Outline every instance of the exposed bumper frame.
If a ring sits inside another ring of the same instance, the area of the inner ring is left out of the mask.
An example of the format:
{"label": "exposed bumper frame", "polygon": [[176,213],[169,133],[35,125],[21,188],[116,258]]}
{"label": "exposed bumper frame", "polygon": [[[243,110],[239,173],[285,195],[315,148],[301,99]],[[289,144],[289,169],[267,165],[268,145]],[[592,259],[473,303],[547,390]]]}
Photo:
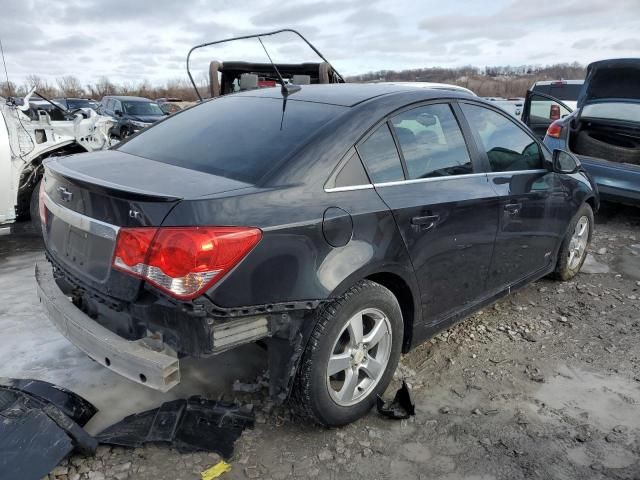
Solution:
{"label": "exposed bumper frame", "polygon": [[50,264],[37,263],[35,269],[38,293],[41,302],[44,306],[51,321],[68,340],[98,363],[133,381],[163,392],[167,391],[180,382],[179,360],[175,356],[165,352],[158,352],[147,347],[140,341],[128,341],[102,326],[73,305],[55,282]]}

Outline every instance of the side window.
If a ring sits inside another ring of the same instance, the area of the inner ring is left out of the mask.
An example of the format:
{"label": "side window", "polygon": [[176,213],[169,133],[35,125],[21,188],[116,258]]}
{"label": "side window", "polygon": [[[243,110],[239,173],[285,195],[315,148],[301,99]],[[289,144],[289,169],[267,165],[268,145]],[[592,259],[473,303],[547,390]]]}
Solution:
{"label": "side window", "polygon": [[379,183],[404,180],[404,175],[396,145],[386,123],[379,127],[362,143],[357,147],[361,157],[369,172],[372,182]]}
{"label": "side window", "polygon": [[563,118],[572,112],[559,103],[549,99],[540,95],[533,94],[531,97],[530,112],[530,121],[533,123],[546,123]]}
{"label": "side window", "polygon": [[461,107],[470,125],[471,129],[475,131],[487,154],[492,172],[500,172],[539,169],[543,168],[543,158],[538,143],[515,123],[504,116],[484,107],[480,106],[461,103]]}
{"label": "side window", "polygon": [[368,177],[363,167],[358,155],[355,151],[343,166],[335,177],[333,187],[343,187],[364,185],[368,185],[370,182]]}
{"label": "side window", "polygon": [[415,179],[453,175],[468,174],[473,172],[471,160],[462,133],[450,106],[446,104],[435,104],[416,108],[402,113],[394,117],[392,121],[405,161],[409,179]]}
{"label": "side window", "polygon": [[116,100],[114,100],[113,103],[113,111],[115,112],[116,110],[123,111],[122,109],[122,105],[120,101]]}
{"label": "side window", "polygon": [[114,101],[113,99],[109,99],[107,102],[106,106],[106,110],[110,112],[113,112]]}

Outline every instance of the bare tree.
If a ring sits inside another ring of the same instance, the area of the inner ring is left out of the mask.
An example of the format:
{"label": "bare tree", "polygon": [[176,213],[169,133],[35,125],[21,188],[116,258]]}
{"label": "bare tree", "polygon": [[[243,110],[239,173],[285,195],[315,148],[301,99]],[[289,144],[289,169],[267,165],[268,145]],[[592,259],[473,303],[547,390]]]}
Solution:
{"label": "bare tree", "polygon": [[117,93],[118,89],[106,76],[102,76],[96,83],[87,85],[88,92],[92,98],[99,100],[103,97],[107,95],[113,95]]}
{"label": "bare tree", "polygon": [[77,77],[70,75],[65,75],[67,76],[59,77],[56,81],[59,89],[64,97],[83,97],[85,94],[80,82]]}
{"label": "bare tree", "polygon": [[48,98],[54,97],[58,95],[58,89],[54,86],[50,84],[39,76],[34,74],[27,76],[26,83],[26,91],[34,87],[36,88],[36,92]]}

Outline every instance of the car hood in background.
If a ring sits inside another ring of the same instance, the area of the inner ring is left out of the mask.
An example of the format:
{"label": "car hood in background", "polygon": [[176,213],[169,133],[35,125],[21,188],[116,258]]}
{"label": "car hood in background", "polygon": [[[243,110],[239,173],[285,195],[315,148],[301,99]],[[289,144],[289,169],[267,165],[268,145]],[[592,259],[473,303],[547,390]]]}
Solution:
{"label": "car hood in background", "polygon": [[128,118],[133,121],[137,121],[147,123],[153,123],[163,118],[165,118],[165,115],[129,115]]}
{"label": "car hood in background", "polygon": [[640,102],[640,58],[629,58],[627,59],[617,59],[605,60],[592,63],[587,67],[587,72],[584,84],[577,101],[578,109],[590,103],[613,102]]}

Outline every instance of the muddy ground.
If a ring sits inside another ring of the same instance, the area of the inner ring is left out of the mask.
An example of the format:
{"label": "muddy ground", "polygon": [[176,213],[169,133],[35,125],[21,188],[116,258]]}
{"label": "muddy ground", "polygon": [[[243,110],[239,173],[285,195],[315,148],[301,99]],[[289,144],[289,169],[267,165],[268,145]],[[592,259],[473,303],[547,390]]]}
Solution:
{"label": "muddy ground", "polygon": [[[221,393],[253,402],[258,412],[256,429],[243,433],[231,463],[233,469],[222,478],[417,479],[640,479],[640,209],[606,205],[599,215],[587,271],[607,273],[581,273],[572,282],[562,283],[546,279],[528,286],[404,356],[396,378],[406,377],[413,387],[417,410],[416,416],[406,421],[383,420],[374,412],[346,428],[329,430],[292,420],[285,409],[272,409],[260,394],[249,395],[232,392],[233,379],[251,382],[259,375],[266,360],[264,352],[251,346],[205,361],[187,362],[183,367],[184,383],[164,396],[129,382],[91,362],[56,332],[41,313],[34,290],[33,263],[43,257],[38,239],[23,233],[0,238],[0,376],[31,377],[57,382],[85,396],[101,410],[87,427],[93,433],[126,415],[153,407],[169,399],[199,393],[215,398]],[[101,447],[94,458],[75,456],[58,467],[51,479],[198,479],[202,470],[218,462],[217,454],[180,454],[168,448],[153,447],[131,450]],[[391,397],[398,386],[397,379],[386,394]]]}

